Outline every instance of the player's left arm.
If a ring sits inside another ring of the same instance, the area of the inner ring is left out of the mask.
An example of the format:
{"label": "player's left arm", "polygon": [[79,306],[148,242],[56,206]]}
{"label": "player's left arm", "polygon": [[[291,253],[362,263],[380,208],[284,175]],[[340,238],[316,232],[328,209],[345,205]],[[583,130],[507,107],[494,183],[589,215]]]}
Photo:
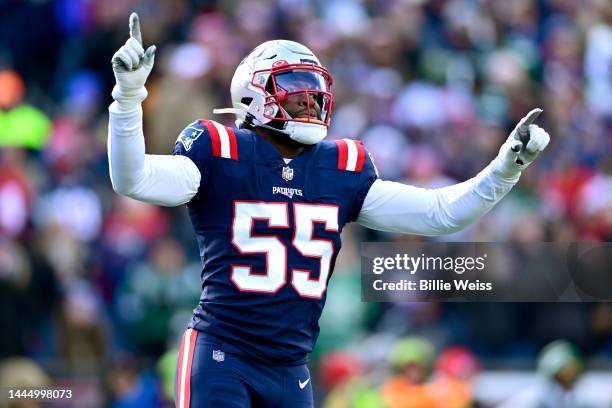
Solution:
{"label": "player's left arm", "polygon": [[[531,124],[541,111],[534,109],[521,120],[502,146],[497,157],[477,175],[471,179],[451,186],[435,189],[425,189],[394,182],[377,179],[370,188],[364,200],[357,221],[361,225],[374,229],[383,231],[424,235],[441,235],[455,232],[465,228],[487,212],[508,193],[518,181],[522,172],[529,166],[548,145],[550,138],[547,132],[536,125]],[[530,139],[525,146],[518,136],[528,133]]]}

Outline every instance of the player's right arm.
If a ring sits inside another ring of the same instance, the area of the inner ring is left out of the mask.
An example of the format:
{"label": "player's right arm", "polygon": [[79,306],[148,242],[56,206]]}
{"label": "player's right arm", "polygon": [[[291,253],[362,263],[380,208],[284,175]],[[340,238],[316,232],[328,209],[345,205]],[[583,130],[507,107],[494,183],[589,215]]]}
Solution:
{"label": "player's right arm", "polygon": [[135,12],[130,17],[130,37],[111,59],[116,82],[112,94],[114,101],[109,108],[108,154],[110,175],[113,188],[116,192],[144,202],[167,206],[175,206],[187,203],[196,195],[201,182],[201,172],[193,161],[189,157],[182,155],[146,155],[143,131],[141,102],[147,97],[145,82],[153,66],[156,46],[151,46],[145,51],[142,46],[139,19]]}

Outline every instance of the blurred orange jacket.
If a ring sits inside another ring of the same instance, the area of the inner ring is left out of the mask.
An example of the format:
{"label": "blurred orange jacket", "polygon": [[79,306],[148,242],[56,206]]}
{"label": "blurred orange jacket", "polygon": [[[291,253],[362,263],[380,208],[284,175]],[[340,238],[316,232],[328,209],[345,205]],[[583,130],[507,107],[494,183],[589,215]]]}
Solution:
{"label": "blurred orange jacket", "polygon": [[393,377],[383,385],[381,391],[384,402],[391,408],[437,408],[435,399],[431,389],[427,384],[416,385],[401,377]]}

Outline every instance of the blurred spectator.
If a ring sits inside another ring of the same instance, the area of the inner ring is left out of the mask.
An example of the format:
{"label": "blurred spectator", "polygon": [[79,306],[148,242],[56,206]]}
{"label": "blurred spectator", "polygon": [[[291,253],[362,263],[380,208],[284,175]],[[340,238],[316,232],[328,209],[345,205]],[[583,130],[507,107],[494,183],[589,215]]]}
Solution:
{"label": "blurred spectator", "polygon": [[608,2],[596,2],[597,20],[587,31],[586,46],[584,62],[585,62],[584,71],[585,69],[587,100],[591,109],[596,113],[607,116],[608,118],[612,117],[612,82],[610,79],[612,67],[612,5]]}
{"label": "blurred spectator", "polygon": [[198,301],[201,290],[199,282],[199,265],[187,264],[184,251],[174,239],[164,238],[154,243],[149,253],[147,261],[136,266],[133,271],[129,271],[125,281],[125,286],[119,288],[116,301],[119,316],[127,331],[125,334],[142,354],[158,357],[165,351],[168,339],[174,333],[182,331],[191,311]]}
{"label": "blurred spectator", "polygon": [[473,380],[479,369],[479,363],[477,357],[468,348],[456,346],[448,348],[441,353],[436,360],[435,367],[435,377],[430,385],[432,392],[436,399],[436,407],[441,408],[466,408],[474,406],[474,399]]}
{"label": "blurred spectator", "polygon": [[0,237],[0,311],[0,357],[6,357],[14,355],[23,355],[29,352],[35,352],[42,349],[51,349],[50,345],[45,343],[44,328],[52,323],[61,299],[60,285],[53,270],[40,254],[35,251],[34,245],[24,247],[20,242]]}
{"label": "blurred spectator", "polygon": [[101,307],[102,305],[100,297],[95,288],[88,282],[82,279],[74,279],[67,287],[65,300],[61,307],[61,316],[59,320],[60,351],[64,362],[73,370],[85,370],[94,371],[98,368],[104,366],[109,356],[108,349],[110,342],[107,326],[108,322]]}
{"label": "blurred spectator", "polygon": [[383,408],[384,404],[380,395],[367,376],[365,370],[365,365],[358,356],[353,353],[347,352],[339,351],[337,352],[332,352],[322,357],[319,370],[321,385],[328,394],[322,406],[325,408]]}
{"label": "blurred spectator", "polygon": [[175,379],[176,370],[179,352],[177,348],[172,347],[163,354],[158,360],[156,366],[157,373],[161,383],[162,394],[166,404],[170,407],[175,407],[175,397],[174,395]]}
{"label": "blurred spectator", "polygon": [[34,191],[26,167],[26,158],[24,153],[16,149],[5,149],[0,150],[0,234],[13,237],[22,235],[25,231],[28,225],[32,204]]}
{"label": "blurred spectator", "polygon": [[541,382],[528,389],[504,403],[501,407],[548,408],[576,408],[588,406],[579,400],[574,390],[576,385],[584,371],[584,363],[582,357],[578,351],[571,343],[561,340],[557,340],[545,346],[539,355],[537,369],[541,377]]}
{"label": "blurred spectator", "polygon": [[35,149],[40,149],[45,145],[50,129],[50,120],[42,111],[30,105],[23,103],[23,99],[25,96],[25,86],[21,77],[17,72],[10,70],[0,70],[0,147],[7,146],[14,146],[25,147]]}
{"label": "blurred spectator", "polygon": [[581,229],[585,237],[591,240],[595,240],[608,241],[612,240],[612,159],[602,167],[602,172],[595,175],[584,185],[578,195],[580,224]]}
{"label": "blurred spectator", "polygon": [[433,368],[435,351],[431,343],[427,339],[416,337],[407,337],[398,340],[389,352],[389,363],[394,375],[381,387],[382,399],[391,408],[436,408],[436,399],[432,389],[427,384]]}
{"label": "blurred spectator", "polygon": [[[51,379],[45,371],[34,361],[30,359],[22,357],[7,358],[9,359],[0,360],[0,387],[5,394],[2,399],[7,397],[6,390],[42,389],[49,389],[52,383]],[[4,407],[9,408],[43,408],[44,402],[31,399],[26,399],[22,400],[17,399],[10,401],[9,399]]]}
{"label": "blurred spectator", "polygon": [[147,408],[160,406],[160,396],[156,381],[152,374],[139,368],[138,364],[132,356],[124,355],[117,358],[108,374],[107,378],[111,391],[111,402],[109,407],[114,408]]}

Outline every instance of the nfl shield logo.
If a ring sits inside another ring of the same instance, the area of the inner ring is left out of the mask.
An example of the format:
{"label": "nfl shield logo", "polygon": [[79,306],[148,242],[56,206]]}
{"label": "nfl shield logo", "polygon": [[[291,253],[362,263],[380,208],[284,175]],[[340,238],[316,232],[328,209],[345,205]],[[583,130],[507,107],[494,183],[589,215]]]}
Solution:
{"label": "nfl shield logo", "polygon": [[286,181],[291,181],[293,178],[294,172],[292,168],[288,167],[283,167],[282,170],[282,178]]}
{"label": "nfl shield logo", "polygon": [[219,350],[213,350],[212,357],[214,361],[220,362],[224,361],[224,359],[225,355],[223,351]]}

